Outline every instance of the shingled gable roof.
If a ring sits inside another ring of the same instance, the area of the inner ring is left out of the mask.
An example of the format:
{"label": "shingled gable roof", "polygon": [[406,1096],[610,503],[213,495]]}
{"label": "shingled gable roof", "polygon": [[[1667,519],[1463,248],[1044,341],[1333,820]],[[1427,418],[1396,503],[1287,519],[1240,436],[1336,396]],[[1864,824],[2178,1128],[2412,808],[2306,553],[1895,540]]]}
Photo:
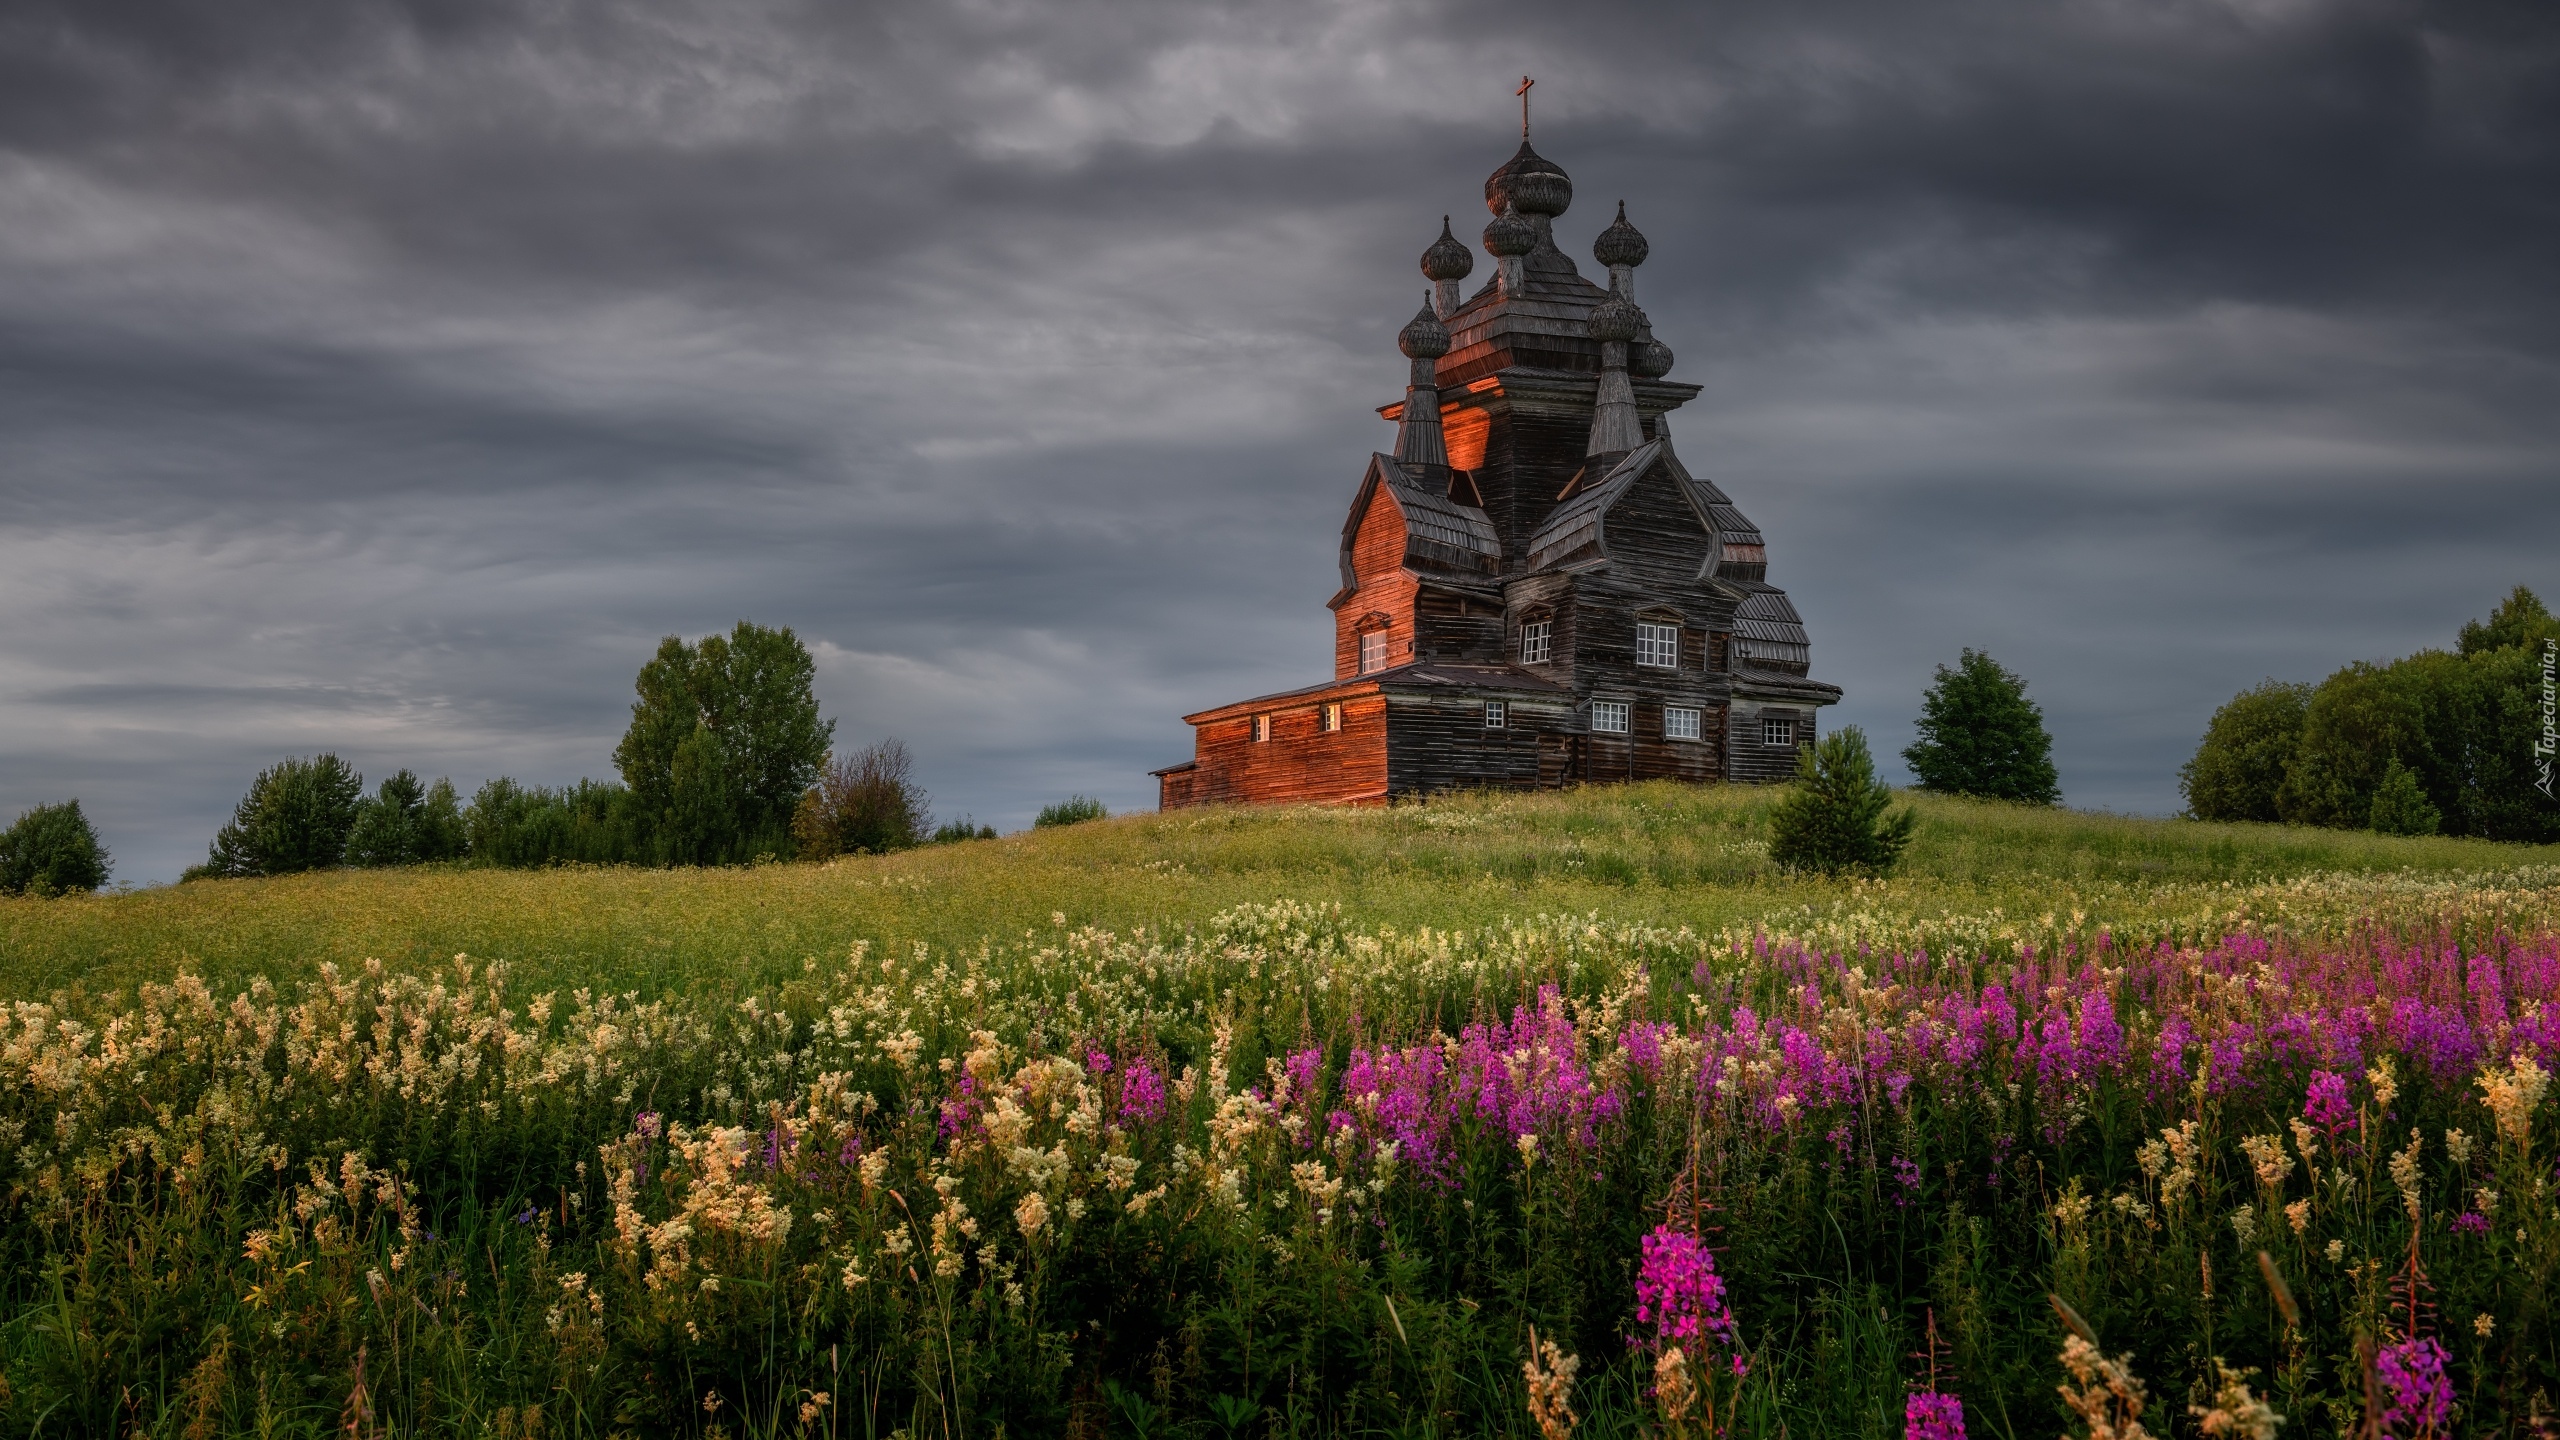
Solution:
{"label": "shingled gable roof", "polygon": [[1358,532],[1374,501],[1383,490],[1403,515],[1406,526],[1406,565],[1489,577],[1498,570],[1501,552],[1498,535],[1483,509],[1448,499],[1445,480],[1416,473],[1386,454],[1376,452],[1345,521],[1339,556],[1343,589],[1336,598],[1349,594],[1356,583],[1353,552]]}
{"label": "shingled gable roof", "polygon": [[1575,482],[1562,502],[1547,516],[1530,539],[1528,561],[1530,570],[1542,569],[1593,552],[1595,559],[1606,555],[1605,515],[1609,509],[1664,456],[1666,447],[1659,441],[1651,441],[1631,451],[1595,483]]}
{"label": "shingled gable roof", "polygon": [[1182,717],[1187,724],[1196,725],[1289,706],[1383,691],[1409,692],[1439,690],[1487,692],[1500,696],[1555,696],[1572,694],[1569,688],[1518,666],[1458,664],[1426,661],[1239,701]]}

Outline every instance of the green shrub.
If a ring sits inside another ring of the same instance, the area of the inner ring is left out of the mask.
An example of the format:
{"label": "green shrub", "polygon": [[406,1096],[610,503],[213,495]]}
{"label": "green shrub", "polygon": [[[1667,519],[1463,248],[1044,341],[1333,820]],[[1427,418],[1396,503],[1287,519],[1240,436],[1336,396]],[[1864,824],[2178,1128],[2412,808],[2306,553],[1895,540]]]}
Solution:
{"label": "green shrub", "polygon": [[475,865],[525,869],[558,863],[617,864],[647,861],[630,793],[621,785],[584,779],[563,789],[521,786],[506,776],[484,783],[461,818],[468,856]]}
{"label": "green shrub", "polygon": [[2380,834],[2409,836],[2437,834],[2441,827],[2442,815],[2420,786],[2415,773],[2405,768],[2397,757],[2392,757],[2376,789],[2369,817],[2369,828]]}
{"label": "green shrub", "polygon": [[1920,738],[1902,753],[1922,789],[2041,805],[2057,804],[2061,794],[2040,709],[2027,698],[2023,680],[1985,654],[1967,648],[1954,669],[1939,665],[1916,726]]}
{"label": "green shrub", "polygon": [[1107,818],[1109,812],[1100,800],[1078,794],[1071,796],[1067,800],[1046,806],[1039,812],[1034,822],[1035,828],[1046,828],[1070,825]]}
{"label": "green shrub", "polygon": [[1876,779],[1872,757],[1861,728],[1849,725],[1800,750],[1795,788],[1772,810],[1770,857],[1780,865],[1827,874],[1856,872],[1880,875],[1890,872],[1910,838],[1916,819],[1908,807],[1887,816],[1892,791]]}
{"label": "green shrub", "polygon": [[186,872],[186,879],[287,874],[335,867],[344,861],[362,790],[361,777],[331,752],[306,759],[287,759],[258,775],[212,843],[207,862]]}
{"label": "green shrub", "polygon": [[931,837],[931,844],[946,844],[978,839],[998,839],[998,833],[992,825],[976,825],[970,817],[965,815],[956,820],[945,822],[936,828]]}
{"label": "green shrub", "polygon": [[106,882],[111,860],[75,799],[60,804],[35,806],[21,815],[0,837],[0,894],[45,896],[94,891]]}
{"label": "green shrub", "polygon": [[440,779],[429,788],[414,773],[404,768],[381,781],[375,795],[359,801],[347,848],[347,863],[360,867],[375,868],[461,858],[466,849],[466,837],[457,795],[449,779]]}
{"label": "green shrub", "polygon": [[2180,770],[2180,785],[2191,815],[2201,820],[2274,822],[2281,819],[2278,799],[2290,762],[2299,746],[2312,687],[2269,679],[2253,690],[2242,692],[2215,712],[2194,756]]}
{"label": "green shrub", "polygon": [[847,853],[886,853],[923,844],[929,824],[928,797],[912,777],[912,758],[901,742],[891,737],[844,758],[831,759],[801,801],[792,823],[794,853],[802,860],[820,860]]}

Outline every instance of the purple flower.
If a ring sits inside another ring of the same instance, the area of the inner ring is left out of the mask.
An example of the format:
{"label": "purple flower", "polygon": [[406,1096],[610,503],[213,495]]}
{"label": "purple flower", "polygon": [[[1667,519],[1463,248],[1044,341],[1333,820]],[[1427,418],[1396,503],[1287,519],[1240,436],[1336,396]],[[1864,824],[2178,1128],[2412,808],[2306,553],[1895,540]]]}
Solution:
{"label": "purple flower", "polygon": [[1745,1372],[1745,1362],[1739,1352],[1738,1327],[1730,1309],[1724,1281],[1715,1269],[1712,1253],[1695,1237],[1663,1225],[1646,1235],[1641,1242],[1642,1257],[1636,1284],[1638,1322],[1654,1327],[1651,1342],[1659,1348],[1705,1337],[1733,1352],[1732,1361],[1736,1375]]}
{"label": "purple flower", "polygon": [[1166,1092],[1163,1080],[1143,1057],[1130,1059],[1123,1070],[1119,1114],[1122,1119],[1142,1124],[1153,1123],[1162,1117],[1166,1108]]}
{"label": "purple flower", "polygon": [[1902,1193],[1894,1198],[1897,1208],[1906,1207],[1919,1193],[1922,1175],[1920,1167],[1914,1162],[1902,1156],[1894,1156],[1889,1163],[1896,1184]]}
{"label": "purple flower", "polygon": [[1099,1049],[1092,1049],[1088,1052],[1086,1067],[1089,1073],[1097,1075],[1108,1074],[1112,1068],[1112,1061],[1107,1053]]}
{"label": "purple flower", "polygon": [[2452,1384],[2447,1373],[2448,1352],[2434,1338],[2420,1338],[2384,1347],[2375,1358],[2376,1373],[2388,1404],[2383,1419],[2393,1435],[2403,1437],[2443,1434],[2449,1423],[2453,1400]]}
{"label": "purple flower", "polygon": [[2470,1235],[2487,1235],[2491,1227],[2485,1216],[2477,1212],[2467,1211],[2455,1217],[2451,1223],[2453,1230],[2458,1233]]}
{"label": "purple flower", "polygon": [[1906,1440],[1966,1440],[1963,1404],[1957,1395],[1934,1392],[1918,1392],[1909,1396],[1906,1405]]}
{"label": "purple flower", "polygon": [[2348,1098],[2348,1084],[2344,1076],[2331,1071],[2318,1070],[2312,1076],[2303,1113],[2306,1119],[2332,1136],[2358,1124],[2355,1108]]}

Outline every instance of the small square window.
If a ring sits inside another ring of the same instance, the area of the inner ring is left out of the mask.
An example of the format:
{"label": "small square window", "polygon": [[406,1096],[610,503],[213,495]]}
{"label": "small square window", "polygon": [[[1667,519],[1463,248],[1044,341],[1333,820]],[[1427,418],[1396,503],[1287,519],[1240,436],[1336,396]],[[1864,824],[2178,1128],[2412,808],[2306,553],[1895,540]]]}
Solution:
{"label": "small square window", "polygon": [[1639,622],[1636,627],[1636,663],[1640,666],[1659,668],[1677,668],[1679,648],[1679,630],[1677,625]]}
{"label": "small square window", "polygon": [[1666,739],[1679,740],[1698,740],[1701,734],[1701,713],[1697,708],[1667,707],[1664,712],[1664,734]]}
{"label": "small square window", "polygon": [[1485,701],[1483,708],[1483,724],[1485,729],[1496,729],[1505,728],[1507,723],[1507,707],[1504,701]]}
{"label": "small square window", "polygon": [[1343,707],[1339,702],[1325,704],[1320,711],[1320,729],[1326,733],[1339,732],[1342,728]]}
{"label": "small square window", "polygon": [[1792,746],[1795,742],[1795,726],[1792,718],[1762,716],[1762,732],[1764,744],[1772,746]]}
{"label": "small square window", "polygon": [[1376,673],[1387,668],[1388,646],[1390,632],[1386,630],[1372,630],[1360,634],[1360,674]]}
{"label": "small square window", "polygon": [[1594,701],[1592,707],[1591,729],[1598,733],[1626,734],[1629,730],[1630,705],[1626,702],[1609,701]]}
{"label": "small square window", "polygon": [[1251,727],[1251,738],[1255,743],[1268,742],[1271,737],[1271,717],[1267,714],[1252,716]]}
{"label": "small square window", "polygon": [[1527,622],[1522,625],[1520,635],[1520,663],[1533,665],[1549,663],[1551,654],[1551,621],[1541,619]]}

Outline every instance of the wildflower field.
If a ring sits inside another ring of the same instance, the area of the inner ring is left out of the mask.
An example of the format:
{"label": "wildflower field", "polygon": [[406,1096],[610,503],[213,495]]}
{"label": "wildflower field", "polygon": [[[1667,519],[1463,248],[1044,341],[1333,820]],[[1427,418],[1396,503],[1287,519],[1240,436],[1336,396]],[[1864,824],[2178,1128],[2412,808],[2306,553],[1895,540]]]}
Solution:
{"label": "wildflower field", "polygon": [[2122,819],[1928,800],[1905,874],[1886,883],[1791,878],[1765,862],[1766,793],[1650,786],[1368,811],[1154,815],[885,857],[711,872],[410,870],[0,905],[0,1433],[52,1434],[1087,1436],[1512,1435],[2520,1435],[2560,1427],[2554,1164],[2560,1156],[2560,853],[2464,842]]}

